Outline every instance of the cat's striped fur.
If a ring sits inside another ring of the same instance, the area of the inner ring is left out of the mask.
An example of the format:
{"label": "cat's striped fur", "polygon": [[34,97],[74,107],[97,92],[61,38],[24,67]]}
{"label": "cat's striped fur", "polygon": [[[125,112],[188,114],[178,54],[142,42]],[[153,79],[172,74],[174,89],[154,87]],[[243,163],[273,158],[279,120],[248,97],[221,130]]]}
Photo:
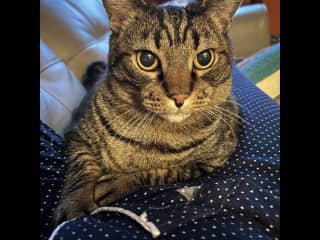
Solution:
{"label": "cat's striped fur", "polygon": [[[240,0],[209,0],[191,4],[185,8],[168,6],[162,7],[145,3],[141,0],[105,0],[104,4],[110,17],[110,25],[113,32],[110,40],[109,67],[108,74],[102,73],[103,78],[76,125],[66,136],[68,163],[67,179],[55,218],[56,223],[91,212],[99,206],[107,205],[144,185],[163,184],[186,180],[198,176],[204,172],[212,172],[215,168],[223,165],[234,150],[237,143],[237,107],[231,97],[231,60],[232,56],[228,30],[231,18],[240,3]],[[148,50],[154,53],[159,60],[159,67],[153,71],[144,71],[137,66],[136,51]],[[205,70],[194,69],[193,61],[197,54],[206,49],[213,49],[218,60],[213,66]],[[183,106],[178,109],[169,95],[188,91],[189,96]]]}

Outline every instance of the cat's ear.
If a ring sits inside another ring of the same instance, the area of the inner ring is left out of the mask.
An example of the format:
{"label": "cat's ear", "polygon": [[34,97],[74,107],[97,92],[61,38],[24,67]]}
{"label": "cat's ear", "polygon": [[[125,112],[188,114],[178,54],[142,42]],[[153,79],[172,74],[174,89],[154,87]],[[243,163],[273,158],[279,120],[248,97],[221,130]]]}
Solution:
{"label": "cat's ear", "polygon": [[232,18],[239,7],[242,3],[242,0],[202,0],[198,3],[201,4],[201,8],[205,9],[205,13],[216,23],[218,28],[223,31],[227,31],[229,28]]}
{"label": "cat's ear", "polygon": [[110,28],[111,28],[113,32],[117,32],[122,28],[124,24],[135,17],[138,13],[138,9],[144,5],[146,3],[142,0],[103,0],[103,4],[106,10],[109,17]]}

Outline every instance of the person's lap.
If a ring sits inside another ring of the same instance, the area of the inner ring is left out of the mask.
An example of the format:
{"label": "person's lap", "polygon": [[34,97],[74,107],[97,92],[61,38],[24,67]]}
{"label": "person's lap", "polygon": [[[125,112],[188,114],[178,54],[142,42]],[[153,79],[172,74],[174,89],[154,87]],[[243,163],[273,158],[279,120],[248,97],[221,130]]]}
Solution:
{"label": "person's lap", "polygon": [[[235,68],[233,72],[234,80],[233,91],[241,110],[240,116],[244,119],[240,133],[240,141],[236,151],[224,166],[213,173],[184,183],[180,183],[168,186],[142,189],[111,205],[132,211],[138,215],[146,211],[148,219],[157,226],[161,233],[158,239],[221,239],[275,239],[279,238],[280,170],[279,164],[280,120],[279,105],[277,104],[258,89]],[[57,135],[44,124],[40,122],[41,142],[40,162],[41,178],[41,239],[47,239],[53,229],[49,225],[52,213],[57,204],[64,179],[65,162],[61,140]],[[53,239],[152,239],[151,234],[132,219],[120,213],[102,212],[96,214],[72,220],[64,224],[55,235]],[[192,199],[187,198],[181,190],[176,191],[186,186],[193,187],[185,190],[193,190]]]}

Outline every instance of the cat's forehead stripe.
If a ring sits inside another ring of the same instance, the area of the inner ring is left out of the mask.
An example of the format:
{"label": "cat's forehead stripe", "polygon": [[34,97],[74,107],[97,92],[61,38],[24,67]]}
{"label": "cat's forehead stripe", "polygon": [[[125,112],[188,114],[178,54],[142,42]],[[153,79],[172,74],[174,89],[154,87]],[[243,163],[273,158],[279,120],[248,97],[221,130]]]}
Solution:
{"label": "cat's forehead stripe", "polygon": [[183,9],[170,9],[170,15],[168,18],[170,21],[170,23],[168,24],[172,25],[174,39],[174,43],[177,44],[181,43],[180,32],[180,27],[184,19],[183,18]]}
{"label": "cat's forehead stripe", "polygon": [[178,9],[174,8],[169,9],[163,8],[158,12],[159,28],[154,33],[153,40],[154,38],[155,46],[159,49],[161,46],[161,32],[164,31],[164,35],[169,43],[170,47],[174,44],[185,44],[187,37],[188,31],[192,30],[192,36],[195,50],[199,45],[199,40],[200,36],[196,29],[192,29],[193,24],[192,17],[187,15],[186,9],[182,8]]}
{"label": "cat's forehead stripe", "polygon": [[160,32],[164,30],[165,32],[170,45],[171,46],[173,45],[173,41],[171,36],[169,32],[168,26],[166,25],[164,21],[165,15],[165,13],[166,9],[162,9],[159,11],[158,18],[160,26],[159,32],[160,30]]}
{"label": "cat's forehead stripe", "polygon": [[183,31],[183,38],[182,42],[185,43],[187,36],[188,31],[192,26],[193,24],[191,20],[191,19],[190,15],[187,19],[187,23],[184,30]]}
{"label": "cat's forehead stripe", "polygon": [[154,39],[156,47],[159,49],[160,47],[160,43],[161,35],[159,30],[155,31],[154,35]]}
{"label": "cat's forehead stripe", "polygon": [[182,43],[183,41],[183,37],[184,37],[183,33],[185,28],[186,28],[188,21],[186,9],[183,9],[182,14],[182,19],[181,23],[179,27],[179,36]]}

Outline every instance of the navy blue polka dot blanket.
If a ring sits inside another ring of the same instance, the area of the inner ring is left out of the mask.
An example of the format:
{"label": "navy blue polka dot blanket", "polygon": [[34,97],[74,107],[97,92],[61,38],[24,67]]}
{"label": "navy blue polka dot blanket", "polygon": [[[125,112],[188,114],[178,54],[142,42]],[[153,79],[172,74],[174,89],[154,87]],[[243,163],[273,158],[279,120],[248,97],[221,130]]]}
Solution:
{"label": "navy blue polka dot blanket", "polygon": [[187,239],[191,240],[204,239],[233,239],[237,240],[264,239],[280,239],[279,232],[280,208],[280,134],[280,109],[279,105],[263,93],[249,80],[244,77],[235,67],[233,73],[234,80],[233,87],[234,94],[241,110],[240,116],[244,119],[240,133],[240,142],[236,151],[226,164],[215,172],[184,183],[146,188],[133,193],[115,203],[109,208],[93,214],[64,222],[55,229],[50,226],[53,211],[57,205],[63,184],[66,165],[61,138],[52,130],[40,121],[40,166],[41,202],[40,206],[41,228],[40,239],[65,240],[106,239]]}

